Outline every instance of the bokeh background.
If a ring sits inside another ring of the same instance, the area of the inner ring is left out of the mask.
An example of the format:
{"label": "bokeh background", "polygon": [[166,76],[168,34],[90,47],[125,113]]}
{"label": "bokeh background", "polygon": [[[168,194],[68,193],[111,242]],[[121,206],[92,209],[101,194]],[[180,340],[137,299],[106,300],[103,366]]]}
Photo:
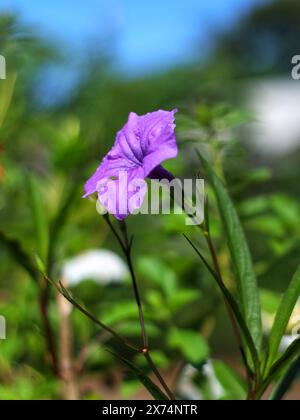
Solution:
{"label": "bokeh background", "polygon": [[[55,280],[63,278],[77,298],[102,320],[137,343],[140,336],[136,310],[126,268],[117,244],[95,209],[95,203],[81,198],[84,183],[113,143],[115,135],[132,110],[140,114],[158,109],[179,108],[177,127],[180,155],[166,166],[179,177],[193,177],[202,172],[194,150],[198,146],[213,155],[216,168],[224,178],[238,209],[249,240],[258,276],[264,315],[264,332],[269,331],[279,300],[299,262],[299,239],[300,81],[291,79],[292,57],[300,53],[300,3],[296,0],[158,1],[144,2],[129,0],[71,2],[67,0],[45,2],[18,0],[2,0],[0,8],[0,54],[6,57],[6,79],[0,81],[0,313],[7,321],[7,340],[0,340],[0,399],[49,399],[74,397],[85,399],[143,398],[147,395],[140,385],[105,348],[106,343],[118,350],[117,345],[78,312],[71,309],[50,290],[48,306],[58,360],[65,358],[73,365],[68,384],[61,380],[51,370],[40,311],[44,292],[35,275],[24,270],[24,251],[33,259],[38,254]],[[156,363],[184,398],[242,398],[244,391],[239,379],[240,363],[219,292],[181,235],[186,229],[181,216],[134,216],[127,221],[134,236],[134,259],[141,285],[149,334]],[[211,222],[223,269],[230,285],[232,275],[218,214],[211,196]],[[285,339],[296,333],[300,323],[300,311],[297,307]],[[70,335],[66,346],[63,337],[65,326]],[[297,384],[289,396],[300,397]],[[134,360],[146,371],[142,358]]]}

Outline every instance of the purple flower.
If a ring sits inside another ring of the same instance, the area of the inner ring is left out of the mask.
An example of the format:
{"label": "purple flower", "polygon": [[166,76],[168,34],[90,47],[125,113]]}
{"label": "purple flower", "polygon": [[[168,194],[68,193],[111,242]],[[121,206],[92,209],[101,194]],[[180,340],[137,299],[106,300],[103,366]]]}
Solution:
{"label": "purple flower", "polygon": [[[143,197],[147,190],[145,178],[158,179],[166,178],[171,179],[172,175],[159,165],[167,159],[176,158],[178,151],[175,133],[175,114],[178,110],[168,111],[161,110],[141,116],[134,113],[130,113],[128,121],[124,127],[118,132],[115,143],[110,151],[105,157],[93,176],[85,184],[85,197],[97,192],[100,201],[108,211],[121,221],[136,209],[141,206]],[[138,199],[134,201],[134,197],[138,192]]]}

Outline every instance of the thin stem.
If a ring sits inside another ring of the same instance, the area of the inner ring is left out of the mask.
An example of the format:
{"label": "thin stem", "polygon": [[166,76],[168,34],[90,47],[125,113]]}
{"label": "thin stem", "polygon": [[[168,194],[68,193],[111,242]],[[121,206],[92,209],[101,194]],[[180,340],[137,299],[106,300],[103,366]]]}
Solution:
{"label": "thin stem", "polygon": [[[243,343],[239,328],[237,324],[235,316],[227,299],[224,298],[225,305],[227,310],[230,322],[237,342],[238,348],[242,356],[246,371],[248,392],[247,399],[251,399],[254,398],[252,387],[252,372],[248,364],[247,358],[245,354]],[[222,287],[226,287],[224,282],[219,263],[217,255],[210,233],[209,224],[207,202],[206,198],[205,217],[205,222],[204,226],[197,223],[197,220],[195,220],[195,224],[200,228],[201,232],[204,236],[212,259],[214,270],[216,275],[216,279]],[[189,203],[186,200],[183,209],[187,215],[194,220],[193,211],[190,211]]]}
{"label": "thin stem", "polygon": [[139,320],[140,324],[143,347],[141,351],[147,361],[149,366],[153,372],[159,382],[165,391],[167,395],[171,400],[175,400],[175,397],[167,385],[154,363],[150,355],[148,336],[147,336],[144,317],[141,299],[137,279],[135,273],[131,256],[132,244],[132,239],[129,241],[126,223],[124,221],[120,222],[120,226],[124,239],[122,239],[117,231],[112,224],[110,220],[108,215],[105,215],[104,218],[107,224],[108,224],[116,238],[125,256],[126,260],[129,270],[131,276],[135,299],[137,304],[139,315]]}
{"label": "thin stem", "polygon": [[134,351],[140,352],[140,350],[138,349],[122,337],[111,328],[104,324],[93,315],[86,309],[73,299],[65,287],[61,283],[57,284],[53,281],[44,273],[44,278],[51,284],[55,287],[58,292],[64,296],[66,300],[67,300],[84,315],[112,336],[125,346]]}
{"label": "thin stem", "polygon": [[143,348],[148,350],[148,336],[147,338],[145,323],[140,293],[136,276],[134,270],[131,255],[131,244],[128,237],[127,228],[125,222],[121,222],[121,228],[124,235],[126,252],[125,253],[126,259],[131,276],[132,282],[135,298],[138,308],[142,339],[143,341]]}
{"label": "thin stem", "polygon": [[[45,332],[47,349],[50,355],[52,368],[55,375],[60,378],[61,377],[58,360],[57,353],[53,331],[49,315],[50,294],[51,290],[49,281],[41,282],[48,279],[44,278],[39,282],[40,294],[40,310]],[[60,232],[61,227],[63,226],[70,207],[76,195],[76,191],[78,188],[79,183],[75,182],[73,187],[69,193],[66,200],[58,212],[51,229],[49,233],[49,243],[47,253],[47,267],[46,271],[51,278],[52,276],[53,265],[55,260],[55,248]]]}
{"label": "thin stem", "polygon": [[126,260],[130,273],[136,302],[138,307],[139,319],[141,329],[141,333],[143,342],[143,348],[148,350],[148,340],[146,332],[145,324],[142,305],[140,295],[139,289],[137,281],[135,274],[131,257],[131,244],[128,237],[127,228],[125,222],[120,222],[120,226],[124,237],[124,242],[115,228],[111,222],[109,216],[105,214],[104,218],[109,227],[116,238],[125,256]]}
{"label": "thin stem", "polygon": [[150,355],[149,349],[148,351],[143,351],[144,356],[152,370],[163,387],[167,394],[170,399],[171,400],[175,400],[175,396],[174,395],[166,383],[158,370],[155,365]]}
{"label": "thin stem", "polygon": [[[217,254],[210,235],[208,213],[207,198],[205,204],[205,213],[204,211],[205,221],[204,226],[198,222],[194,215],[194,212],[192,208],[190,203],[185,199],[184,195],[184,191],[182,191],[182,202],[177,204],[181,204],[183,211],[194,221],[195,225],[199,227],[206,240],[211,256],[213,263],[213,265],[216,275],[215,277],[221,288],[226,288],[223,278],[218,260]],[[235,316],[227,299],[224,298],[225,305],[227,310],[230,322],[232,326],[235,337],[237,342],[238,348],[242,356],[246,371],[247,381],[248,394],[247,399],[254,399],[255,393],[252,388],[252,383],[253,375],[248,363],[246,355],[244,349],[243,342],[237,322]],[[176,201],[176,197],[171,191],[171,197],[175,203]],[[259,378],[256,378],[255,389],[257,386]]]}
{"label": "thin stem", "polygon": [[[219,281],[225,285],[222,276],[218,260],[216,252],[209,233],[205,232],[204,234],[209,248],[215,270],[216,273],[219,279]],[[225,303],[228,311],[229,317],[233,327],[234,333],[238,342],[239,348],[239,349],[243,349],[243,345],[240,333],[238,327],[236,323],[235,318],[228,302],[225,299]]]}
{"label": "thin stem", "polygon": [[49,305],[49,291],[48,282],[40,286],[40,294],[39,301],[40,311],[45,333],[46,339],[46,343],[52,369],[54,374],[58,377],[60,377],[60,371],[57,357],[55,344],[52,327],[49,318],[49,313],[48,309]]}
{"label": "thin stem", "polygon": [[[77,374],[73,360],[72,353],[73,342],[73,338],[72,329],[70,323],[70,303],[66,301],[63,295],[58,294],[57,299],[58,308],[60,316],[59,346],[60,366],[61,375],[63,380],[63,393],[66,400],[80,400],[80,395],[77,378]],[[62,278],[61,283],[66,285],[66,280]]]}
{"label": "thin stem", "polygon": [[[233,330],[238,346],[239,350],[241,353],[244,364],[245,364],[247,380],[247,386],[248,390],[247,394],[247,399],[255,399],[254,393],[252,389],[252,373],[247,361],[243,346],[243,342],[238,326],[236,322],[235,317],[231,308],[228,301],[224,299],[229,318],[232,325]],[[225,286],[221,272],[220,266],[218,260],[217,254],[215,249],[209,232],[201,228],[202,232],[203,232],[211,255],[215,271],[220,282]]]}

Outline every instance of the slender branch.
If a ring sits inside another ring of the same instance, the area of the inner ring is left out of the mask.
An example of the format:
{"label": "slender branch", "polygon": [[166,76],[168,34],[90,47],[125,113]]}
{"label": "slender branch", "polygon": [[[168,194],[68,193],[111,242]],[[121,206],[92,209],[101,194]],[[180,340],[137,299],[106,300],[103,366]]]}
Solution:
{"label": "slender branch", "polygon": [[51,284],[55,287],[57,291],[61,294],[76,308],[88,318],[120,342],[125,346],[132,350],[140,352],[140,350],[138,349],[122,337],[111,328],[104,324],[100,321],[86,309],[73,299],[70,294],[65,287],[61,283],[57,284],[52,280],[44,273],[44,278]]}
{"label": "slender branch", "polygon": [[[40,277],[38,277],[39,283],[39,301],[40,310],[45,332],[47,349],[50,356],[51,364],[54,373],[57,377],[61,377],[56,348],[53,330],[50,320],[49,313],[49,309],[51,286],[50,284],[44,276],[40,281]],[[55,248],[61,229],[68,214],[68,212],[76,195],[76,191],[78,188],[79,183],[74,182],[74,185],[70,191],[64,203],[56,215],[49,233],[49,243],[47,253],[47,267],[46,271],[52,278],[52,271],[54,262]]]}
{"label": "slender branch", "polygon": [[[212,259],[214,270],[216,275],[215,278],[224,289],[226,287],[224,282],[219,263],[217,255],[210,233],[209,224],[208,213],[207,198],[205,204],[205,221],[204,225],[199,225],[199,224],[193,215],[193,211],[190,211],[189,203],[185,200],[184,204],[183,209],[188,216],[195,221],[195,224],[199,227],[201,232],[204,236]],[[246,355],[244,349],[243,342],[238,325],[237,324],[236,319],[229,303],[225,297],[224,299],[225,305],[227,310],[230,322],[237,342],[238,348],[242,356],[242,359],[245,366],[247,379],[247,384],[248,392],[247,399],[255,399],[255,393],[252,389],[252,384],[253,374],[249,366]],[[211,270],[211,269],[208,265],[208,269]]]}
{"label": "slender branch", "polygon": [[[57,303],[60,316],[60,339],[59,344],[60,368],[61,374],[64,384],[64,395],[66,400],[80,400],[80,393],[78,385],[77,376],[77,372],[73,361],[72,352],[72,340],[73,336],[71,327],[70,322],[71,304],[66,300],[62,294],[57,294]],[[66,284],[66,279],[61,279],[62,284]]]}
{"label": "slender branch", "polygon": [[[225,285],[221,272],[221,270],[219,264],[217,255],[209,233],[205,232],[204,231],[204,235],[207,242],[212,259],[215,270],[220,282],[224,285]],[[233,329],[240,350],[242,350],[242,354],[244,353],[243,350],[243,344],[242,339],[231,308],[227,300],[225,300],[226,308],[227,306],[228,313]]]}
{"label": "slender branch", "polygon": [[144,356],[148,363],[151,368],[161,384],[166,392],[170,400],[175,400],[175,396],[174,395],[170,390],[160,373],[158,369],[156,367],[150,355],[150,353],[148,349],[147,351],[143,351]]}
{"label": "slender branch", "polygon": [[284,369],[289,366],[290,363],[297,357],[299,357],[300,347],[300,337],[291,344],[285,352],[273,365],[270,371],[259,388],[257,392],[256,399],[260,399],[266,391],[269,386],[274,380],[282,371]]}
{"label": "slender branch", "polygon": [[127,227],[124,221],[119,225],[121,225],[121,229],[123,233],[125,242],[125,255],[129,270],[131,275],[133,288],[136,302],[138,307],[140,325],[141,329],[141,333],[143,342],[143,349],[148,349],[148,339],[145,324],[143,311],[137,279],[134,270],[131,255],[131,249],[132,241],[129,241],[127,230]]}
{"label": "slender branch", "polygon": [[[228,314],[237,343],[240,352],[242,356],[242,359],[246,369],[247,385],[248,392],[247,399],[255,399],[254,391],[252,389],[252,383],[253,375],[251,370],[248,364],[247,358],[244,349],[243,342],[235,317],[228,301],[225,298],[224,300]],[[216,273],[220,283],[221,283],[225,286],[218,259],[216,251],[214,246],[209,232],[202,227],[202,231],[206,240],[212,259],[214,267]]]}
{"label": "slender branch", "polygon": [[175,396],[169,388],[155,365],[150,355],[148,336],[147,336],[140,293],[137,280],[135,273],[131,256],[132,247],[132,243],[133,239],[129,239],[127,229],[126,223],[124,221],[120,222],[121,231],[123,235],[123,240],[117,231],[112,224],[110,220],[108,215],[105,215],[104,218],[107,224],[108,224],[117,240],[123,252],[126,259],[129,270],[131,276],[135,299],[137,304],[139,315],[139,320],[140,324],[143,347],[141,351],[153,373],[171,400],[175,400]]}
{"label": "slender branch", "polygon": [[50,359],[50,363],[54,374],[58,377],[60,377],[60,371],[57,358],[55,345],[53,333],[51,325],[49,318],[48,310],[49,302],[48,294],[49,292],[48,287],[48,283],[40,286],[40,290],[39,303],[41,316],[44,328],[46,343],[48,352]]}

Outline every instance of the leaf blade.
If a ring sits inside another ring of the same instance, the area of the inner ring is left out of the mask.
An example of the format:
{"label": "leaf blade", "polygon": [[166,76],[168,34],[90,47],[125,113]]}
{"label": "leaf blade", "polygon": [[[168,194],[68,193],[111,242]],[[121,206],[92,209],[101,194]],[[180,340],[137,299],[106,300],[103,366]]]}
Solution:
{"label": "leaf blade", "polygon": [[38,184],[36,180],[32,175],[28,174],[27,179],[27,186],[31,205],[32,215],[35,227],[36,244],[39,255],[45,259],[48,246],[48,222],[45,213],[43,205],[43,201],[40,193]]}
{"label": "leaf blade", "polygon": [[237,213],[230,197],[223,183],[215,173],[211,166],[203,156],[197,151],[198,156],[206,172],[215,194],[222,219],[234,270],[236,275],[238,292],[242,312],[245,317],[248,326],[258,351],[260,350],[262,339],[262,332],[261,309],[257,281],[249,248]]}
{"label": "leaf blade", "polygon": [[24,251],[19,241],[18,240],[9,238],[6,234],[0,231],[0,244],[5,247],[14,259],[34,280],[38,281],[39,274],[35,267],[34,263],[31,258],[31,256]]}
{"label": "leaf blade", "polygon": [[274,323],[270,334],[268,356],[267,371],[269,370],[272,364],[276,358],[282,337],[283,336],[291,316],[300,294],[300,265],[293,277],[291,282],[281,301],[280,305],[277,311]]}
{"label": "leaf blade", "polygon": [[[239,306],[229,290],[225,286],[222,282],[219,281],[218,276],[213,272],[215,271],[209,269],[209,265],[207,263],[207,268],[212,275],[215,279],[217,284],[225,299],[232,311],[238,324],[240,329],[243,334],[244,338],[250,352],[255,369],[259,378],[260,375],[260,366],[259,355],[254,342],[251,334],[240,310]],[[200,258],[205,264],[205,259],[202,255],[200,251],[192,241],[186,236],[185,236],[187,240]],[[244,354],[243,349],[239,349],[243,352]]]}
{"label": "leaf blade", "polygon": [[300,355],[297,360],[293,363],[279,383],[275,389],[270,399],[276,401],[280,400],[284,399],[284,398],[286,394],[293,384],[296,378],[300,371]]}
{"label": "leaf blade", "polygon": [[169,399],[151,379],[146,375],[137,367],[131,362],[127,359],[113,352],[109,351],[109,353],[110,353],[124,363],[132,372],[153,397],[155,400],[160,401],[165,401],[169,400]]}
{"label": "leaf blade", "polygon": [[291,344],[285,352],[274,364],[271,368],[270,371],[261,386],[258,393],[258,400],[262,396],[268,387],[276,378],[281,372],[289,366],[289,364],[294,362],[296,358],[300,356],[300,337]]}

